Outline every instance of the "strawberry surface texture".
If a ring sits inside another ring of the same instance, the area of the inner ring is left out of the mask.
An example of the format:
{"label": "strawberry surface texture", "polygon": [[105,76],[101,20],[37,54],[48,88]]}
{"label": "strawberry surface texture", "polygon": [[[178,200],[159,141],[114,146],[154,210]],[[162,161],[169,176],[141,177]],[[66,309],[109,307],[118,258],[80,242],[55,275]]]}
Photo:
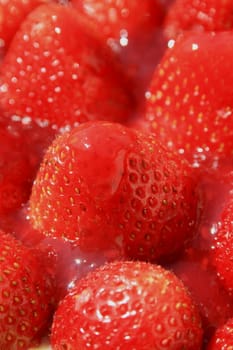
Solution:
{"label": "strawberry surface texture", "polygon": [[54,349],[71,349],[75,348],[92,349],[147,349],[179,349],[183,348],[190,349],[200,349],[202,334],[199,316],[185,288],[180,280],[169,271],[163,270],[160,266],[148,264],[144,262],[130,262],[126,261],[107,264],[90,273],[77,284],[61,303],[55,313],[52,330],[52,345]]}
{"label": "strawberry surface texture", "polygon": [[111,0],[0,0],[0,349],[7,350],[108,350],[233,350],[233,345],[233,196],[233,69],[233,3],[229,0]]}
{"label": "strawberry surface texture", "polygon": [[1,1],[0,6],[1,15],[0,26],[0,51],[2,54],[5,53],[15,33],[26,16],[35,8],[39,5],[43,3],[47,3],[47,0],[25,0],[27,1],[19,0],[9,0],[5,1]]}
{"label": "strawberry surface texture", "polygon": [[144,114],[139,115],[138,120],[134,121],[139,128],[155,134],[155,136],[170,148],[184,155],[193,165],[198,166],[201,162],[218,161],[223,158],[232,156],[232,95],[230,86],[233,78],[231,65],[232,49],[231,42],[233,35],[233,31],[226,32],[206,32],[198,34],[192,32],[188,32],[182,35],[175,41],[169,41],[169,47],[154,73],[150,84],[145,94],[146,98]]}
{"label": "strawberry surface texture", "polygon": [[43,260],[36,254],[31,251],[14,238],[12,234],[7,234],[1,231],[0,234],[1,254],[0,269],[1,277],[0,281],[1,285],[1,294],[0,299],[1,317],[0,330],[1,328],[0,345],[1,349],[28,349],[30,346],[39,342],[41,335],[49,324],[48,322],[52,313],[53,290],[54,286],[52,281],[43,266]]}
{"label": "strawberry surface texture", "polygon": [[165,32],[168,38],[175,38],[181,33],[185,31],[195,31],[199,32],[208,31],[221,31],[228,30],[232,29],[233,23],[233,6],[232,1],[228,0],[208,0],[210,1],[202,0],[175,0],[172,4],[167,13],[164,22],[164,26]]}
{"label": "strawberry surface texture", "polygon": [[178,156],[165,149],[151,136],[123,126],[119,124],[100,121],[85,123],[56,138],[47,152],[34,182],[30,199],[30,214],[33,227],[50,236],[63,237],[80,246],[84,250],[117,248],[130,257],[153,261],[175,253],[192,237],[197,225],[200,197],[197,192],[192,168]]}
{"label": "strawberry surface texture", "polygon": [[227,349],[231,349],[232,347],[233,339],[232,337],[233,321],[231,317],[223,326],[218,328],[215,333],[208,347],[208,350],[214,350]]}
{"label": "strawberry surface texture", "polygon": [[114,59],[109,52],[100,45],[97,39],[92,36],[91,28],[84,27],[82,19],[79,20],[79,13],[69,7],[63,7],[56,4],[49,4],[38,7],[29,14],[16,33],[3,61],[0,74],[1,104],[4,114],[30,118],[44,123],[51,124],[55,127],[66,127],[86,120],[101,119],[107,119],[121,121],[130,114],[132,101],[125,85],[121,83],[121,73],[119,68],[114,68]]}

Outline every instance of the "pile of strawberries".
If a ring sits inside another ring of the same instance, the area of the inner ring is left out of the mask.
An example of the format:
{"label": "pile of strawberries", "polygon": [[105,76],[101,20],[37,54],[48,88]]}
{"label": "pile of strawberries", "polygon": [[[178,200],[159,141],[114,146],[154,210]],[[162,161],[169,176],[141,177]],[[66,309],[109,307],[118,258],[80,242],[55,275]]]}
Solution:
{"label": "pile of strawberries", "polygon": [[45,343],[55,350],[233,350],[233,160],[233,0],[69,0],[0,0],[0,297],[0,350],[28,350]]}

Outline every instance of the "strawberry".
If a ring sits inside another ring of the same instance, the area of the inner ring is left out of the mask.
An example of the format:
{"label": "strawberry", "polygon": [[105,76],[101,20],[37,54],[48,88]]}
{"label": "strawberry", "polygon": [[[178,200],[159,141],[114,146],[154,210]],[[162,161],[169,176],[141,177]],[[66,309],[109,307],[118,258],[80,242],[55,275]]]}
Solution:
{"label": "strawberry", "polygon": [[37,125],[32,124],[28,125],[26,121],[14,120],[6,121],[6,119],[0,116],[0,138],[1,142],[0,153],[0,213],[1,220],[4,215],[7,215],[12,213],[20,208],[28,201],[33,181],[44,151],[55,135],[52,129],[51,132],[47,129],[45,130]]}
{"label": "strawberry", "polygon": [[116,0],[71,0],[72,5],[86,16],[98,30],[102,41],[117,51],[117,50],[128,45],[130,41],[141,36],[144,36],[147,31],[151,32],[153,28],[157,27],[161,24],[163,17],[163,8],[159,0],[145,0],[140,3],[140,11],[137,3],[133,0],[124,0],[120,1]]}
{"label": "strawberry", "polygon": [[133,349],[138,350],[161,349],[178,350],[176,349],[196,350],[201,349],[202,331],[199,315],[191,298],[181,281],[172,273],[158,266],[143,262],[120,262],[116,261],[98,268],[79,281],[60,304],[54,316],[51,334],[51,343],[54,350],[62,349],[113,349],[124,350]]}
{"label": "strawberry", "polygon": [[233,250],[233,199],[231,194],[228,200],[225,204],[225,206],[222,212],[221,218],[220,218],[217,231],[214,237],[213,250],[213,263],[216,267],[219,277],[226,288],[231,292],[233,291],[233,264],[232,260]]}
{"label": "strawberry", "polygon": [[183,282],[190,292],[199,310],[201,316],[204,333],[204,345],[206,345],[216,329],[227,321],[229,317],[233,317],[233,302],[232,293],[226,290],[217,275],[215,266],[213,266],[213,256],[212,250],[215,243],[215,237],[226,201],[229,197],[229,192],[232,188],[232,183],[233,175],[232,164],[229,168],[211,169],[203,169],[200,173],[198,181],[201,190],[203,194],[203,206],[201,218],[197,233],[191,247],[186,248],[184,252],[174,262],[164,265],[173,271]]}
{"label": "strawberry", "polygon": [[8,350],[27,350],[30,346],[38,344],[45,333],[52,310],[53,282],[49,275],[47,274],[40,255],[27,248],[19,241],[12,236],[1,231],[0,234],[0,249],[1,253],[0,262],[0,282],[1,286],[0,303],[0,348]]}
{"label": "strawberry", "polygon": [[103,263],[113,261],[121,258],[118,251],[113,249],[93,251],[83,251],[78,247],[73,246],[69,241],[56,237],[45,237],[42,232],[39,231],[32,228],[30,221],[28,218],[28,209],[27,206],[7,217],[0,217],[0,227],[8,232],[12,232],[16,238],[28,247],[39,252],[43,256],[43,260],[46,266],[46,269],[53,277],[56,282],[56,288],[53,292],[55,306],[62,299],[70,288],[74,285],[75,281],[87,274],[87,272],[103,264]]}
{"label": "strawberry", "polygon": [[233,71],[231,65],[233,50],[231,43],[233,36],[233,31],[217,33],[187,33],[181,37],[168,48],[161,62],[155,71],[150,85],[146,93],[145,113],[134,121],[134,126],[152,133],[166,145],[170,148],[181,154],[195,166],[199,166],[204,163],[232,159],[233,139],[233,120],[232,116],[233,96],[231,87],[233,82]]}
{"label": "strawberry", "polygon": [[[212,226],[210,231],[212,236],[209,240],[209,245],[211,253],[211,258],[212,264],[216,270],[219,280],[229,293],[232,294],[233,288],[233,282],[232,284],[233,275],[232,271],[233,265],[232,261],[233,247],[233,198],[232,194],[233,184],[233,176],[232,165],[228,168],[230,169],[221,167],[218,172],[221,173],[218,178],[216,184],[217,190],[213,188],[213,192],[217,193],[217,198],[210,198],[211,202],[209,203],[209,207],[210,214],[212,206],[212,216],[209,220]],[[217,206],[213,206],[214,202]]]}
{"label": "strawberry", "polygon": [[5,53],[12,39],[19,27],[21,23],[28,14],[35,8],[41,4],[50,0],[29,0],[25,1],[21,0],[5,0],[0,2],[0,11],[1,15],[0,22],[0,47]]}
{"label": "strawberry", "polygon": [[22,154],[22,149],[20,149],[21,143],[14,136],[7,134],[2,130],[0,130],[1,145],[0,152],[0,170],[1,174],[0,181],[0,215],[5,214],[18,208],[24,203],[28,200],[29,195],[31,187],[29,181],[31,170],[28,166],[28,158],[26,153]]}
{"label": "strawberry", "polygon": [[63,6],[59,4],[46,4],[38,7],[32,12],[27,17],[16,34],[2,64],[0,72],[0,104],[4,115],[9,117],[13,116],[26,117],[40,122],[44,125],[50,124],[55,128],[62,128],[88,120],[97,119],[124,120],[131,112],[132,102],[126,89],[123,85],[123,77],[114,63],[113,57],[107,49],[103,49],[97,39],[91,34],[91,30],[84,25],[82,20],[76,11],[68,6]]}
{"label": "strawberry", "polygon": [[130,86],[130,90],[136,98],[138,103],[143,95],[151,75],[151,72],[159,61],[166,46],[166,41],[161,38],[162,28],[161,27],[165,12],[163,3],[159,0],[144,0],[140,2],[140,6],[135,0],[71,0],[71,4],[83,15],[93,29],[97,34],[103,46],[107,46],[112,50],[115,57],[121,64],[125,74],[128,78]]}
{"label": "strawberry", "polygon": [[151,136],[123,126],[117,123],[101,122],[87,122],[57,137],[46,153],[33,186],[30,201],[30,216],[33,227],[46,235],[54,237],[63,237],[85,250],[111,249],[115,247],[129,256],[136,258],[154,260],[177,252],[194,234],[198,223],[199,207],[199,193],[196,186],[196,181],[188,164],[179,157],[168,151]]}
{"label": "strawberry", "polygon": [[233,316],[233,302],[232,295],[226,291],[220,282],[215,270],[211,263],[211,256],[209,252],[204,250],[202,251],[194,248],[190,248],[176,261],[169,266],[178,278],[182,280],[185,286],[189,289],[190,293],[198,308],[201,317],[204,334],[204,342],[207,343],[215,330],[226,322],[228,318]]}
{"label": "strawberry", "polygon": [[225,324],[217,329],[207,348],[207,350],[230,350],[232,349],[233,339],[233,318],[230,318]]}
{"label": "strawberry", "polygon": [[221,31],[228,30],[233,28],[233,4],[231,0],[175,0],[169,9],[164,21],[164,29],[165,33],[168,38],[174,38],[181,33],[188,30],[199,31],[197,32],[208,31]]}

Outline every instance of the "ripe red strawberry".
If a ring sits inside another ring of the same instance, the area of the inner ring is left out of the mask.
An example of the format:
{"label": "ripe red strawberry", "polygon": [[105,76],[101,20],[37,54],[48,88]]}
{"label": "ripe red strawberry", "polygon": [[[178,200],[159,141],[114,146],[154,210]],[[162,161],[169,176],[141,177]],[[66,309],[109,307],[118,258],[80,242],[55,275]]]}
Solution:
{"label": "ripe red strawberry", "polygon": [[120,50],[120,47],[124,47],[128,45],[130,41],[141,36],[145,36],[146,32],[150,32],[161,24],[163,17],[163,9],[160,1],[156,0],[145,0],[141,2],[139,7],[137,2],[133,0],[125,0],[121,1],[115,0],[71,0],[72,4],[90,20],[97,29],[103,42],[113,48],[113,50]]}
{"label": "ripe red strawberry", "polygon": [[167,51],[158,67],[155,71],[150,85],[146,94],[145,114],[135,122],[138,127],[153,133],[168,147],[182,154],[196,166],[208,160],[212,161],[222,157],[227,160],[232,159],[233,139],[233,120],[232,116],[233,102],[232,84],[233,80],[233,71],[231,65],[233,50],[231,43],[233,38],[233,31],[217,33],[187,33],[179,38]]}
{"label": "ripe red strawberry", "polygon": [[174,38],[179,34],[187,30],[192,30],[200,32],[205,31],[221,31],[228,30],[233,28],[233,4],[231,0],[175,0],[170,7],[164,21],[164,27],[165,33],[168,38]]}
{"label": "ripe red strawberry", "polygon": [[233,253],[233,199],[231,195],[226,203],[222,213],[217,232],[214,238],[213,251],[213,262],[216,267],[219,277],[223,283],[226,288],[231,292],[233,291],[233,263],[232,259]]}
{"label": "ripe red strawberry", "polygon": [[90,122],[85,123],[58,137],[47,151],[33,186],[30,201],[30,213],[32,224],[35,228],[49,236],[63,237],[73,242],[84,250],[93,250],[118,248],[130,257],[153,260],[177,252],[193,235],[197,226],[199,210],[198,206],[199,196],[192,172],[187,163],[161,146],[152,136],[144,134],[115,123],[103,122]]}
{"label": "ripe red strawberry", "polygon": [[42,3],[50,1],[48,0],[29,0],[25,1],[21,0],[5,0],[0,2],[0,11],[1,15],[0,22],[0,47],[5,53],[12,39],[19,27],[21,23],[28,14],[36,7]]}
{"label": "ripe red strawberry", "polygon": [[215,330],[226,322],[228,318],[233,316],[233,301],[232,296],[225,289],[220,282],[215,270],[211,263],[211,258],[209,252],[205,250],[202,251],[192,248],[186,251],[181,258],[169,266],[179,279],[181,279],[186,287],[189,289],[190,293],[198,308],[202,321],[204,333],[204,341],[207,343]]}
{"label": "ripe red strawberry", "polygon": [[3,216],[12,213],[17,210],[28,201],[32,184],[41,160],[44,150],[54,137],[54,132],[46,128],[46,130],[32,123],[29,126],[26,121],[14,120],[7,120],[0,116],[0,175],[0,216],[2,221]]}
{"label": "ripe red strawberry", "polygon": [[0,102],[2,111],[8,116],[16,115],[22,117],[28,117],[54,126],[63,127],[94,119],[125,120],[131,112],[131,101],[124,85],[123,78],[114,64],[113,58],[107,49],[102,49],[100,44],[91,32],[90,28],[86,28],[77,12],[68,6],[64,6],[56,4],[47,4],[39,7],[28,15],[15,36],[2,64],[0,72]]}
{"label": "ripe red strawberry", "polygon": [[0,130],[1,145],[0,152],[0,170],[1,174],[0,181],[0,215],[8,213],[18,208],[27,201],[30,193],[31,185],[29,180],[31,176],[31,170],[28,166],[28,159],[26,154],[23,154],[22,150],[18,147],[22,145],[14,136],[7,134],[2,130]]}
{"label": "ripe red strawberry", "polygon": [[161,27],[165,12],[163,3],[159,0],[144,0],[139,3],[134,0],[72,0],[71,3],[81,13],[90,24],[89,24],[97,34],[103,46],[108,46],[112,50],[115,57],[121,64],[130,83],[130,90],[136,97],[137,103],[143,97],[145,89],[151,76],[151,73],[159,61],[166,46],[166,42],[162,37],[161,33],[162,31]]}
{"label": "ripe red strawberry", "polygon": [[38,344],[45,333],[48,326],[52,311],[53,283],[50,277],[46,272],[39,255],[22,245],[20,241],[16,240],[13,236],[6,234],[0,231],[0,284],[1,288],[0,299],[0,348],[8,350],[27,350],[30,346]]}
{"label": "ripe red strawberry", "polygon": [[210,342],[207,348],[207,350],[230,350],[232,349],[233,339],[233,318],[230,318],[223,326],[218,328]]}
{"label": "ripe red strawberry", "polygon": [[130,349],[141,350],[155,349],[160,350],[164,349],[175,350],[179,349],[194,350],[201,349],[202,331],[199,315],[187,291],[181,281],[172,273],[158,266],[142,262],[130,262],[126,261],[107,264],[91,272],[87,276],[80,280],[60,304],[54,316],[51,334],[51,342],[54,350],[63,349],[110,349],[126,350]]}

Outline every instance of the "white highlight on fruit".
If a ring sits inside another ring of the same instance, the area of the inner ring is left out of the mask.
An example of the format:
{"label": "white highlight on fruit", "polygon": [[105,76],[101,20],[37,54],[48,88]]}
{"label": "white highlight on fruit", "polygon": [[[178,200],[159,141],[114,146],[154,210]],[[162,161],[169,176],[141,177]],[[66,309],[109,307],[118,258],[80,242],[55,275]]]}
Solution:
{"label": "white highlight on fruit", "polygon": [[30,39],[28,34],[24,34],[23,36],[23,40],[26,42],[30,41],[28,40]]}
{"label": "white highlight on fruit", "polygon": [[199,49],[199,45],[195,43],[193,43],[192,46],[192,51],[195,51]]}
{"label": "white highlight on fruit", "polygon": [[55,29],[54,30],[56,34],[61,34],[61,28],[59,27],[55,27]]}
{"label": "white highlight on fruit", "polygon": [[30,117],[28,116],[26,116],[22,118],[22,124],[27,125],[29,125],[31,122],[32,121]]}
{"label": "white highlight on fruit", "polygon": [[124,29],[123,28],[120,32],[120,45],[124,47],[128,45],[128,31]]}
{"label": "white highlight on fruit", "polygon": [[0,91],[5,93],[6,92],[8,91],[8,86],[5,82],[5,84],[2,84],[0,87]]}
{"label": "white highlight on fruit", "polygon": [[22,64],[23,63],[23,59],[21,57],[17,57],[16,61],[18,64]]}
{"label": "white highlight on fruit", "polygon": [[218,229],[218,224],[214,223],[214,225],[213,223],[210,229],[210,233],[213,235],[217,233]]}
{"label": "white highlight on fruit", "polygon": [[120,45],[124,47],[128,45],[128,38],[124,37],[121,37],[120,40]]}
{"label": "white highlight on fruit", "polygon": [[173,48],[174,44],[175,46],[175,41],[176,40],[172,39],[168,41],[168,48]]}
{"label": "white highlight on fruit", "polygon": [[84,289],[81,293],[76,295],[75,298],[76,303],[75,304],[75,310],[77,310],[82,309],[82,305],[87,303],[92,297],[92,292],[90,288],[85,288],[87,289]]}

